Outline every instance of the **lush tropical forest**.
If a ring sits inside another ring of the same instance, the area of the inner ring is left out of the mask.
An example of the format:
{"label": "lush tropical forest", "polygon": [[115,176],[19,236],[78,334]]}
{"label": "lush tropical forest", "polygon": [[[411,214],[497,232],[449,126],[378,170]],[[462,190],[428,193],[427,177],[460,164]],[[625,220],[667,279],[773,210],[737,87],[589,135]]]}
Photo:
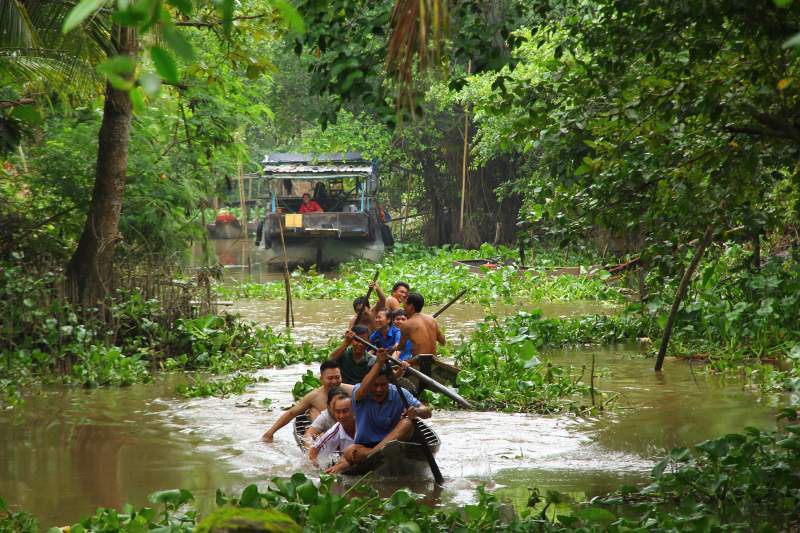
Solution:
{"label": "lush tropical forest", "polygon": [[[800,3],[793,0],[496,0],[0,0],[0,531],[320,531],[798,531],[800,525]],[[424,297],[447,341],[437,354],[458,372],[449,386],[470,408],[434,387],[420,393],[442,446],[436,457],[443,476],[385,477],[375,472],[356,477],[325,474],[307,460],[285,427],[267,444],[260,436],[292,403],[320,386],[317,369],[341,343],[357,297],[372,295],[371,280],[388,295],[399,280]],[[313,194],[338,221],[361,215],[380,253],[322,263],[326,225],[315,229],[316,262],[290,262],[288,254],[298,227],[269,164],[285,169],[348,165],[338,207],[315,186]]]}

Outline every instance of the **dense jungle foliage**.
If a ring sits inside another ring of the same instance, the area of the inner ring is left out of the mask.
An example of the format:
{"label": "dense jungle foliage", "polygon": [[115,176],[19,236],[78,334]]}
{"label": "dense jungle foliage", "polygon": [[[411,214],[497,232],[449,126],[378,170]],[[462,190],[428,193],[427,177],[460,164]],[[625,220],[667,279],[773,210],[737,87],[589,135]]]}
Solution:
{"label": "dense jungle foliage", "polygon": [[[206,227],[220,207],[229,207],[244,222],[255,222],[265,205],[247,210],[235,204],[248,195],[266,152],[358,152],[380,163],[380,203],[388,208],[399,243],[379,264],[360,261],[343,264],[334,279],[308,268],[291,272],[293,296],[302,299],[350,299],[360,296],[377,268],[384,291],[401,278],[437,305],[466,289],[464,300],[484,306],[486,318],[471,335],[445,350],[462,368],[456,386],[480,409],[519,412],[597,414],[614,403],[591,385],[589,363],[569,368],[547,362],[549,347],[636,342],[660,370],[664,355],[703,360],[706,371],[743,375],[747,384],[796,405],[800,389],[800,6],[796,0],[419,0],[78,0],[9,0],[0,7],[0,404],[17,407],[43,383],[118,387],[149,380],[160,371],[185,371],[188,380],[174,392],[184,397],[240,395],[255,381],[254,369],[323,359],[331,347],[301,343],[284,333],[214,312],[213,297],[284,299],[283,283],[215,283],[221,269],[209,248]],[[798,529],[797,426],[788,424],[775,433],[752,429],[673,452],[654,469],[652,484],[565,509],[562,495],[531,493],[531,510],[510,515],[489,492],[462,510],[429,509],[404,490],[385,500],[360,487],[343,498],[324,476],[319,486],[300,476],[230,497],[220,494],[218,520],[235,510],[271,507],[286,514],[268,517],[306,529],[449,530],[703,530]],[[153,494],[154,509],[101,510],[72,530],[204,530],[185,490]],[[608,303],[609,315],[544,318],[536,302],[590,300]],[[0,499],[0,529],[36,530],[32,516],[7,510]],[[494,265],[472,274],[455,260],[489,258]],[[523,310],[501,319],[493,309],[500,301],[520,304]],[[201,266],[186,266],[192,246],[203,248]],[[309,374],[295,387],[298,395],[316,383]],[[552,276],[553,268],[578,267],[576,275]],[[453,407],[447,399],[427,397],[438,406]]]}

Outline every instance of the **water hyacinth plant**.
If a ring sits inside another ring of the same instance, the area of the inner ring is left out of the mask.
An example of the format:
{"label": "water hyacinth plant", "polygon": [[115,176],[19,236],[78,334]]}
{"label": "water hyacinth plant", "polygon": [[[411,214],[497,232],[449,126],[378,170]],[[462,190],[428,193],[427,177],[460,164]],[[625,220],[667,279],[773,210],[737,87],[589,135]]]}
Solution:
{"label": "water hyacinth plant", "polygon": [[[463,301],[490,304],[499,300],[509,302],[522,300],[537,301],[598,300],[620,302],[623,298],[617,289],[604,283],[605,274],[550,277],[542,270],[521,270],[516,266],[512,251],[504,247],[496,248],[485,244],[478,251],[447,247],[431,248],[410,244],[397,244],[393,250],[388,251],[381,262],[355,261],[340,265],[337,278],[317,273],[313,268],[307,271],[299,269],[292,273],[292,297],[300,299],[351,299],[364,294],[367,284],[376,270],[380,270],[379,283],[387,294],[394,282],[402,280],[408,283],[414,291],[420,292],[431,303],[444,303],[466,288]],[[216,290],[222,297],[281,299],[285,297],[283,282],[241,283],[217,286]],[[480,275],[470,273],[469,268],[463,265],[454,265],[453,261],[491,256],[497,261],[492,268],[484,268]],[[553,254],[542,256],[537,265],[543,267],[554,263]]]}

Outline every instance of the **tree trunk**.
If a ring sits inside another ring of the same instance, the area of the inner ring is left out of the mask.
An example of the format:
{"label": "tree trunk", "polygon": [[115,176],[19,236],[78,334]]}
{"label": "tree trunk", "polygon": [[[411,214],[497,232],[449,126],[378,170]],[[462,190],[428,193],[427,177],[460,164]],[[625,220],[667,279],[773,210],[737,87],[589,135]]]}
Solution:
{"label": "tree trunk", "polygon": [[[132,114],[130,97],[127,91],[116,89],[107,81],[103,118],[100,130],[95,181],[89,212],[79,243],[67,267],[67,277],[73,301],[84,305],[92,305],[104,302],[111,289],[115,245],[119,239],[118,230],[125,184],[130,128]],[[115,26],[113,30],[117,37],[116,48],[120,55],[135,55],[137,48],[136,29]]]}
{"label": "tree trunk", "polygon": [[710,243],[713,236],[714,225],[709,225],[705,232],[689,265],[683,275],[678,288],[665,328],[659,350],[655,367],[655,371],[661,371],[663,364],[674,323],[680,304],[686,293],[692,276],[696,269],[706,249]]}
{"label": "tree trunk", "polygon": [[752,238],[753,254],[752,259],[752,263],[753,271],[757,272],[760,271],[761,261],[761,256],[760,235],[757,231]]}

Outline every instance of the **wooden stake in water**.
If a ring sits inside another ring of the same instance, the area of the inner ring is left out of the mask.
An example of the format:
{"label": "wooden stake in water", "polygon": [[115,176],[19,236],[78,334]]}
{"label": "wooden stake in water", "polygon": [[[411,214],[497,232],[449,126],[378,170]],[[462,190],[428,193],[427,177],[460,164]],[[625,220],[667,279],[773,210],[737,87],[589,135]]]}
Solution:
{"label": "wooden stake in water", "polygon": [[285,324],[287,328],[290,327],[290,317],[291,319],[291,326],[294,327],[293,303],[292,299],[291,288],[288,264],[288,260],[285,243],[282,221],[283,214],[279,213],[278,212],[277,217],[278,222],[284,261],[284,281],[286,297],[286,301]]}

